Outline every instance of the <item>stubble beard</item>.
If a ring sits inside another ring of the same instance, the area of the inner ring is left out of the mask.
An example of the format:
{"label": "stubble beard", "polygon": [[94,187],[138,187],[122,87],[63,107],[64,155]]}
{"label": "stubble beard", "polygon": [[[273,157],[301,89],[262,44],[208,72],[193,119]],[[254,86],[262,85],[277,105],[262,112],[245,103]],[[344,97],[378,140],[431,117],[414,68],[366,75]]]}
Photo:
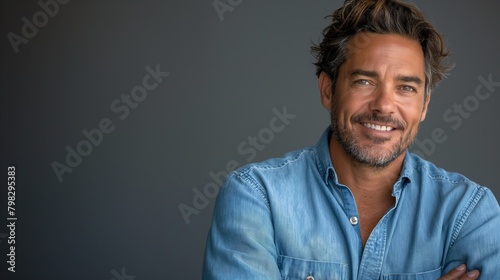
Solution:
{"label": "stubble beard", "polygon": [[[350,158],[354,160],[354,162],[360,165],[379,169],[387,166],[397,158],[409,148],[411,147],[416,137],[417,133],[413,133],[413,129],[410,129],[406,135],[402,137],[398,142],[391,147],[389,151],[385,149],[381,149],[378,145],[391,140],[384,138],[370,138],[372,145],[366,146],[361,145],[359,138],[355,133],[353,129],[349,130],[346,126],[341,124],[337,118],[337,110],[335,105],[332,105],[331,112],[331,125],[332,137],[334,137]],[[397,125],[398,129],[402,129],[406,130],[406,125],[400,121],[374,114],[370,115],[356,115],[352,117],[352,121],[356,123],[359,120],[368,120]]]}

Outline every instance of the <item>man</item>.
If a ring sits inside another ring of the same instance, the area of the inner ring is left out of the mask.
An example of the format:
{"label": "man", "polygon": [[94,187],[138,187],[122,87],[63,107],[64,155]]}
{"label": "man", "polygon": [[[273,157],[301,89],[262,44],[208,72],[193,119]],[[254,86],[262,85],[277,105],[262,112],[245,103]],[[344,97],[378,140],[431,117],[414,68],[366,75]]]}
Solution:
{"label": "man", "polygon": [[326,130],[316,146],[289,153],[282,158],[246,166],[229,175],[217,198],[212,225],[207,242],[203,279],[479,279],[500,279],[500,208],[491,191],[478,185],[459,174],[447,172],[406,151],[417,135],[419,125],[425,118],[432,91],[448,68],[441,62],[447,55],[442,38],[416,7],[396,0],[349,0],[332,15],[332,23],[324,31],[324,40],[312,49],[317,58],[317,71],[321,102],[331,115],[331,127]]}

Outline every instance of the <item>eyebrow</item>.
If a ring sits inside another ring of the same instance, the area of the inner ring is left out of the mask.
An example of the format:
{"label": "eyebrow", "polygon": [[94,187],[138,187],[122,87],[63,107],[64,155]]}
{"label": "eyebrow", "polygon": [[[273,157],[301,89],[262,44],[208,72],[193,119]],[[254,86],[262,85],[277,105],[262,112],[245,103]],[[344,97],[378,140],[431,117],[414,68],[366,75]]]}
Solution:
{"label": "eyebrow", "polygon": [[422,86],[423,82],[419,77],[415,76],[408,76],[398,75],[396,78],[397,81],[410,82],[412,82],[420,86],[421,84]]}
{"label": "eyebrow", "polygon": [[[414,83],[418,85],[422,85],[423,83],[422,79],[417,76],[411,76],[399,75],[397,76],[396,77],[396,81],[410,82]],[[360,76],[373,77],[375,78],[379,76],[376,72],[359,69],[356,69],[352,71],[350,75],[351,77],[356,76]]]}
{"label": "eyebrow", "polygon": [[374,77],[378,77],[378,74],[376,72],[372,71],[363,70],[359,69],[356,69],[352,71],[350,75],[351,77],[356,76],[361,76]]}

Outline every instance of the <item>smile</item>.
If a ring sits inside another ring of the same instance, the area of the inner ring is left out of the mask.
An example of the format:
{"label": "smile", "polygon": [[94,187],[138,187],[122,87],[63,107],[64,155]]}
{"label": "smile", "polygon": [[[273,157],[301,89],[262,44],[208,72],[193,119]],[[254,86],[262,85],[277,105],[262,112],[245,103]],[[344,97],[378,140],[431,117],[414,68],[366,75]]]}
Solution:
{"label": "smile", "polygon": [[395,129],[394,127],[389,126],[385,126],[377,125],[369,123],[362,123],[362,125],[368,128],[379,131],[391,131]]}

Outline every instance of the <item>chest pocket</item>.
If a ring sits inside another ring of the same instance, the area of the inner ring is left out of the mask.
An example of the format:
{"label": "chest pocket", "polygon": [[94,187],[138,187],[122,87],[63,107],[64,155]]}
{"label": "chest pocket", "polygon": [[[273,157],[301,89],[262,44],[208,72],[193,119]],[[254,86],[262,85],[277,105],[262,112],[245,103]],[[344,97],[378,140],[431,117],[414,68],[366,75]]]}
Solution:
{"label": "chest pocket", "polygon": [[280,256],[279,263],[280,270],[283,280],[347,280],[347,265],[339,263],[308,260],[298,259],[284,256]]}
{"label": "chest pocket", "polygon": [[384,280],[435,280],[440,278],[441,276],[441,268],[438,268],[433,270],[419,273],[397,274],[391,274],[383,275],[382,278]]}

